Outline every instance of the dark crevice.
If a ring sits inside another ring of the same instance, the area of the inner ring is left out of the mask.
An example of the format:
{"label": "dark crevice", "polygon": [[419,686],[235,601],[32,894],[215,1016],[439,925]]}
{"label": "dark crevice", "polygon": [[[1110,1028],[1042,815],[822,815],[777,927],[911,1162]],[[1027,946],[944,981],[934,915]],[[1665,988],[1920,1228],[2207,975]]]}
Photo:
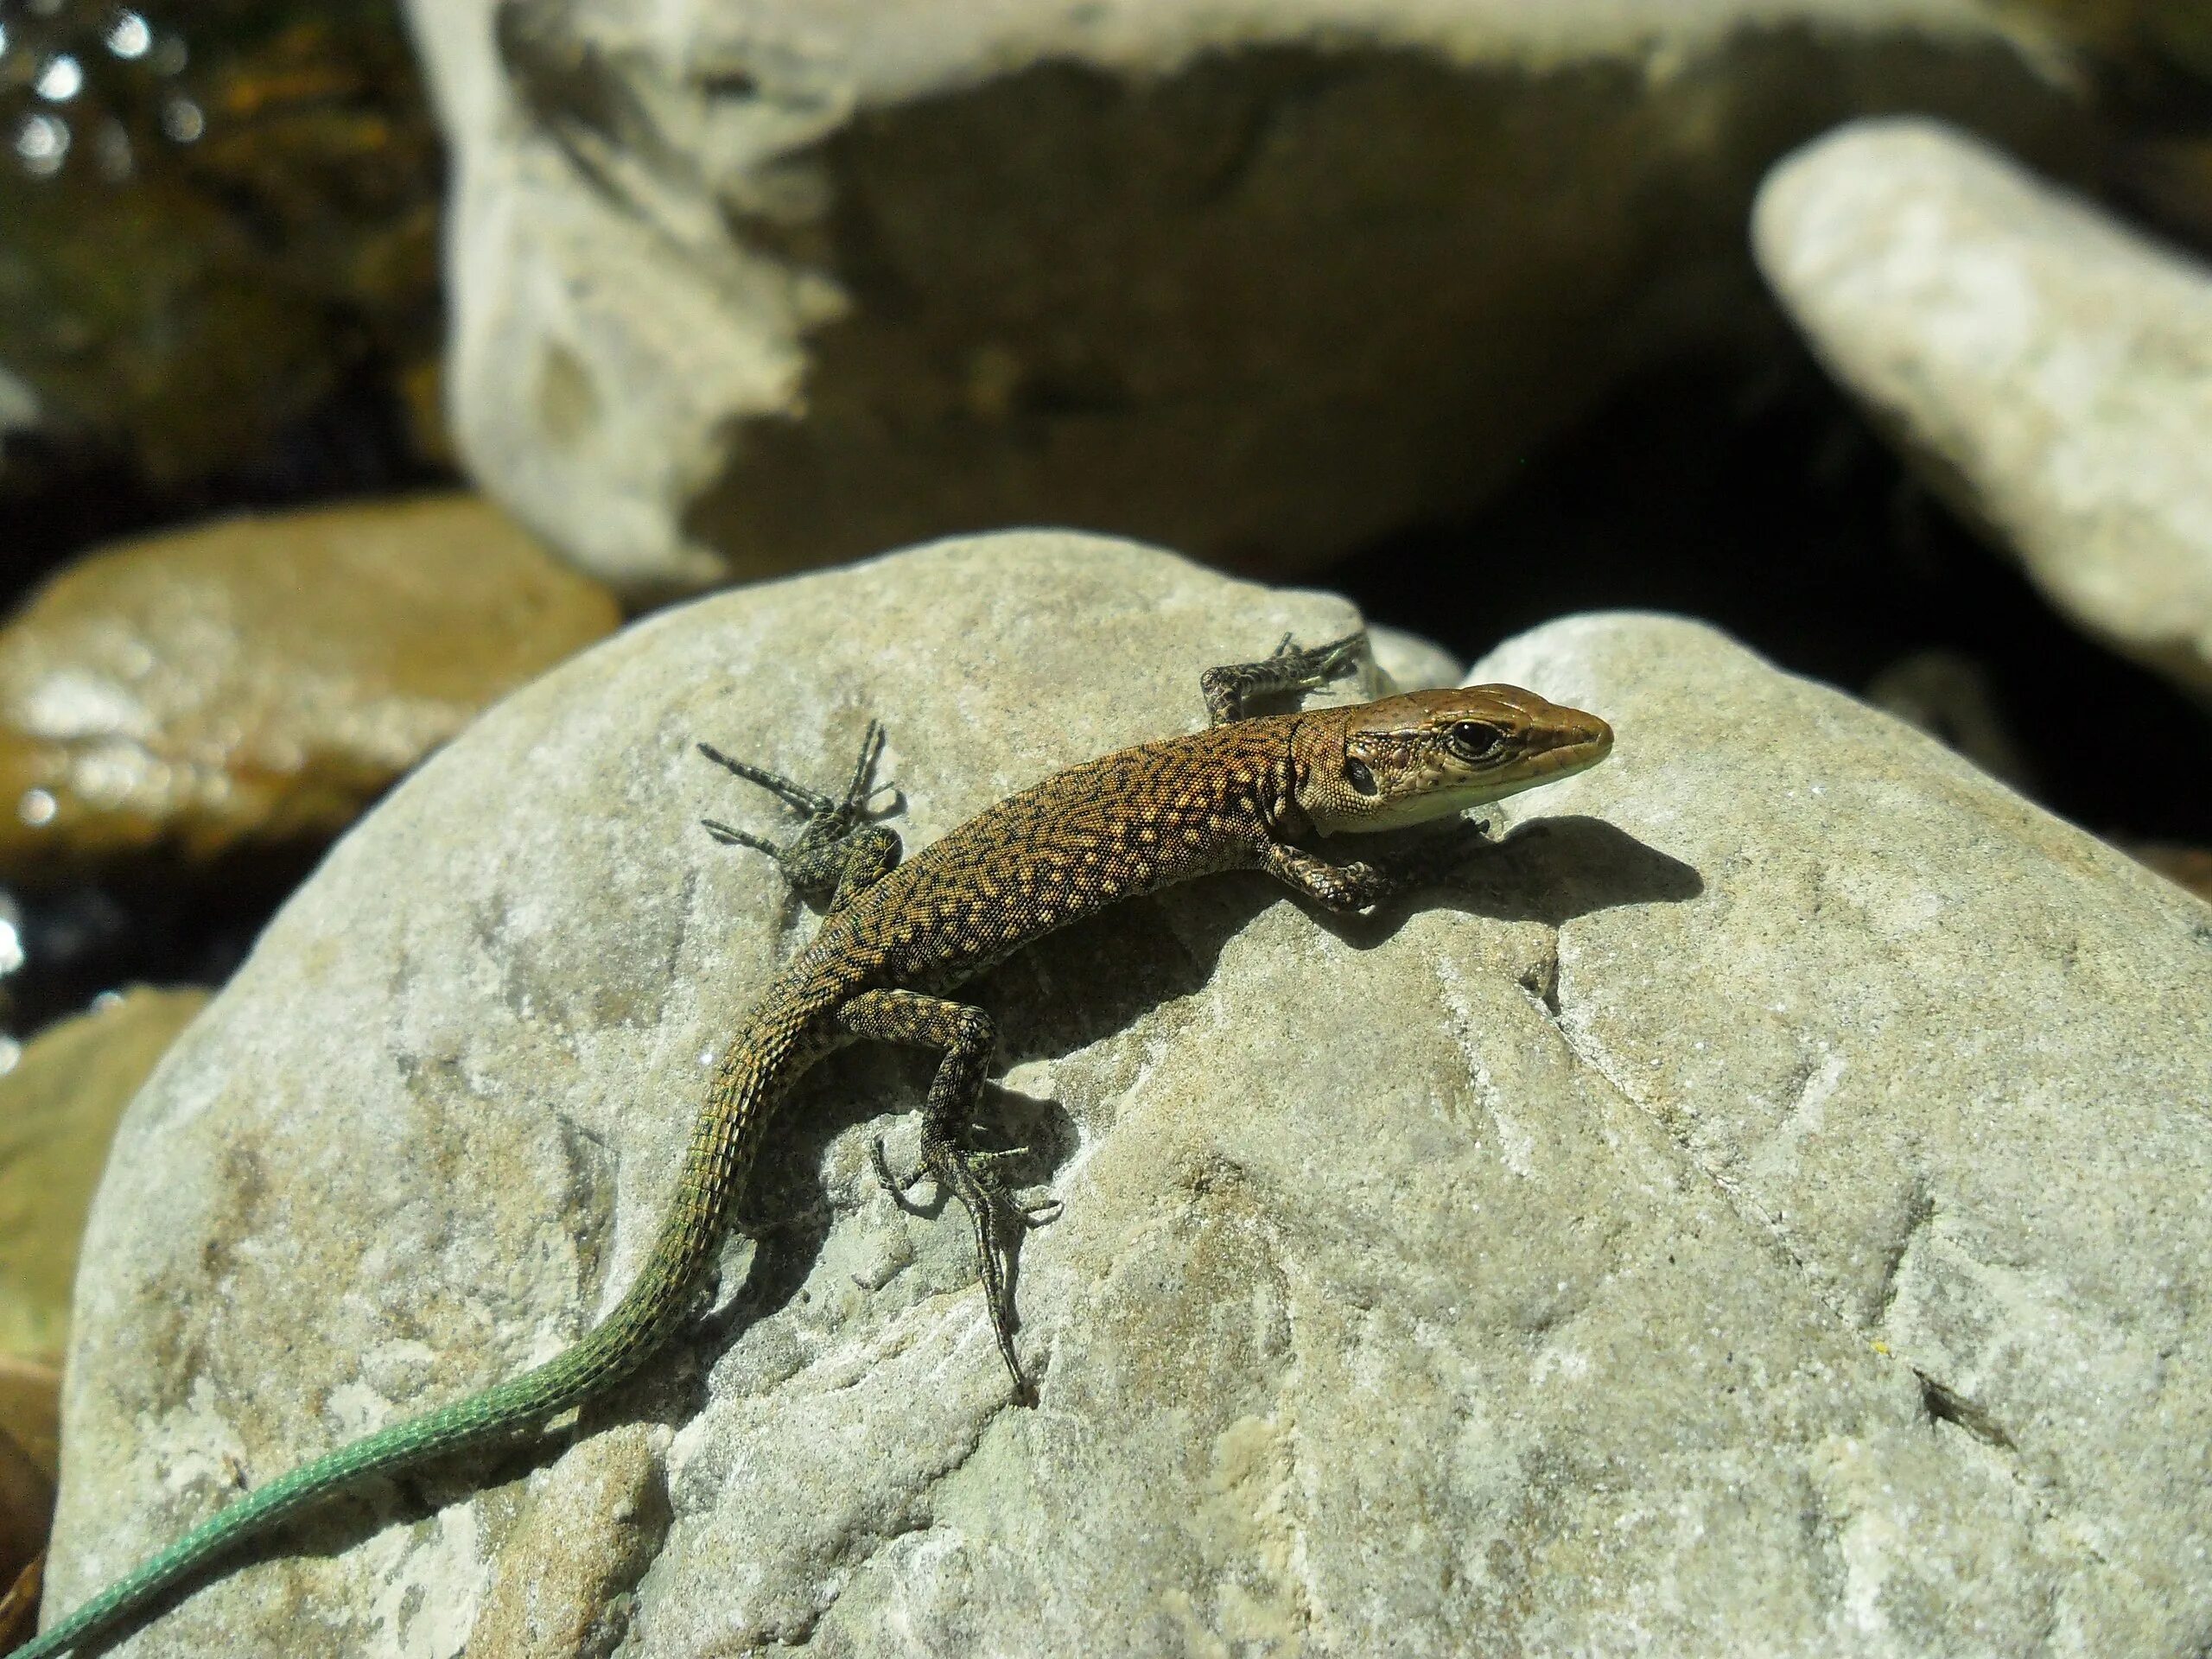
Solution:
{"label": "dark crevice", "polygon": [[[1568,612],[1623,609],[1686,614],[1722,628],[1785,668],[1863,695],[1888,670],[1930,652],[1971,665],[1998,726],[2023,763],[2014,785],[2051,810],[2101,835],[2196,846],[2212,844],[2212,793],[2187,782],[2212,773],[2212,724],[2183,692],[2088,639],[2046,601],[2019,568],[1928,493],[1802,346],[1777,336],[1766,354],[1689,358],[1635,378],[1592,417],[1535,453],[1510,487],[1465,519],[1399,532],[1351,555],[1321,578],[1352,598],[1370,620],[1423,632],[1469,662],[1517,632]],[[2114,776],[2139,780],[2143,787],[2113,791]]]}
{"label": "dark crevice", "polygon": [[1529,967],[1518,977],[1518,984],[1554,1025],[1560,1021],[1561,1011],[1559,992],[1559,964],[1556,951],[1548,952],[1541,961]]}
{"label": "dark crevice", "polygon": [[1952,1423],[1982,1442],[2011,1453],[2018,1450],[2012,1438],[1985,1408],[1915,1368],[1914,1374],[1919,1383],[1923,1408],[1931,1421]]}

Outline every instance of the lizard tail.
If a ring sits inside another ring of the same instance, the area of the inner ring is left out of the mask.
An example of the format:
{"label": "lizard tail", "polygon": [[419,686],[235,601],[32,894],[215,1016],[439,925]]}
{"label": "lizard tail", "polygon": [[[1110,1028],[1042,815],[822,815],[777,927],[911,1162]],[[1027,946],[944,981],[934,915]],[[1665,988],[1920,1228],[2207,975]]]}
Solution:
{"label": "lizard tail", "polygon": [[691,1313],[696,1293],[725,1229],[728,1205],[742,1182],[758,1135],[753,1131],[799,1046],[797,1030],[771,1030],[734,1043],[723,1059],[687,1154],[671,1211],[636,1281],[603,1320],[574,1345],[540,1366],[466,1398],[362,1437],[261,1486],[213,1516],[12,1654],[8,1659],[52,1659],[96,1640],[207,1565],[362,1478],[385,1475],[531,1427],[610,1387],[636,1369]]}

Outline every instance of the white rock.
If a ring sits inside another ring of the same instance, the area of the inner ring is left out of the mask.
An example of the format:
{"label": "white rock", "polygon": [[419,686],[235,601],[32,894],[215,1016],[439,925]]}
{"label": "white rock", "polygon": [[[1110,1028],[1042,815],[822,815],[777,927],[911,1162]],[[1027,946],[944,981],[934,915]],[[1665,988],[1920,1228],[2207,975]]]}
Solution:
{"label": "white rock", "polygon": [[1816,142],[1777,167],[1761,191],[1754,223],[1758,258],[1770,283],[1834,373],[1869,406],[1962,510],[1990,528],[2059,608],[2090,633],[2201,696],[2212,696],[2212,270],[2124,228],[1968,137],[1926,120],[1864,122]]}
{"label": "white rock", "polygon": [[1233,3],[1011,0],[412,0],[411,10],[455,161],[448,232],[454,429],[482,484],[594,573],[636,593],[776,573],[972,526],[1063,522],[1153,537],[1251,568],[1300,568],[1408,521],[1462,511],[1626,373],[1762,316],[1739,231],[1754,181],[1782,149],[1856,112],[1907,100],[2025,138],[2080,128],[2069,92],[2037,68],[2023,14],[1972,0],[1243,0]]}
{"label": "white rock", "polygon": [[[1259,876],[1222,876],[1129,905],[1026,951],[975,988],[1005,1033],[996,1116],[1050,1153],[1066,1214],[1026,1248],[1018,1294],[1040,1408],[1010,1406],[956,1215],[906,1215],[868,1173],[873,1135],[905,1151],[926,1068],[874,1049],[836,1056],[792,1100],[751,1207],[787,1224],[728,1257],[724,1334],[684,1340],[536,1468],[481,1459],[430,1475],[321,1519],[149,1625],[136,1654],[538,1654],[621,1650],[645,1659],[798,1645],[839,1654],[1292,1652],[2189,1653],[2212,1618],[2208,1262],[2212,931],[2199,904],[1896,723],[1681,622],[1613,616],[1542,628],[1478,665],[1611,716],[1620,746],[1605,767],[1512,802],[1513,836],[1427,901],[1351,925],[1316,918]],[[804,932],[762,861],[709,846],[696,817],[776,817],[689,751],[699,736],[808,778],[840,777],[867,715],[882,714],[916,846],[1017,785],[1108,747],[1198,725],[1196,670],[1345,626],[1341,601],[1249,588],[1129,544],[1037,533],[963,542],[705,601],[639,624],[504,702],[431,761],[339,847],[135,1103],[96,1206],[79,1294],[52,1602],[64,1608],[251,1480],[551,1354],[626,1286],[660,1214],[710,1053]]]}

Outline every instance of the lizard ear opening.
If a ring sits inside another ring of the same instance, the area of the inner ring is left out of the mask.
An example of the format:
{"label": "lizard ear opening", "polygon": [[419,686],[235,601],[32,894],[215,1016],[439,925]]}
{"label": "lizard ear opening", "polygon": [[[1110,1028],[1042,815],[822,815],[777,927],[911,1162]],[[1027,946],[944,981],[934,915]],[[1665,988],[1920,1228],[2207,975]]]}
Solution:
{"label": "lizard ear opening", "polygon": [[1379,787],[1370,769],[1357,756],[1347,755],[1344,763],[1343,774],[1347,783],[1358,794],[1370,798],[1379,794]]}

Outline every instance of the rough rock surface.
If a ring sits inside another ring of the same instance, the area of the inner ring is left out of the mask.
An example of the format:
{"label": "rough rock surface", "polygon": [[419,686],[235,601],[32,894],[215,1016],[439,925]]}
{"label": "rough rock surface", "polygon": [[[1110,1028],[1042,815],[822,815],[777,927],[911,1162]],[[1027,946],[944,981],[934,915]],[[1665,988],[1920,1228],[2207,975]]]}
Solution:
{"label": "rough rock surface", "polygon": [[2090,632],[2201,696],[2212,698],[2212,270],[2133,233],[1965,135],[1929,121],[1861,123],[1812,144],[1777,168],[1758,198],[1754,233],[1761,267],[1819,353],[1965,512],[1990,528],[2057,606]]}
{"label": "rough rock surface", "polygon": [[1927,108],[2032,148],[2080,149],[2081,114],[2020,10],[1961,0],[1243,0],[1215,4],[914,0],[413,0],[410,9],[456,161],[448,251],[454,310],[450,390],[457,440],[483,485],[591,571],[641,592],[777,572],[978,525],[1054,522],[1147,536],[1252,569],[1298,569],[1407,521],[1461,511],[1624,376],[1678,350],[1766,327],[1740,230],[1759,175],[1793,143],[1866,111]]}
{"label": "rough rock surface", "polygon": [[65,1346],[71,1293],[85,1216],[104,1165],[111,1136],[126,1106],[176,1034],[205,1006],[208,993],[196,988],[166,990],[135,986],[111,1004],[52,1025],[28,1044],[0,1083],[0,1356],[57,1362]]}
{"label": "rough rock surface", "polygon": [[398,775],[498,696],[616,626],[620,612],[605,589],[560,565],[512,521],[473,496],[455,495],[229,520],[89,554],[52,579],[0,631],[0,877],[92,868],[156,848],[200,860],[242,845],[318,841],[337,833]]}
{"label": "rough rock surface", "polygon": [[[725,1260],[723,1310],[563,1442],[368,1492],[150,1625],[132,1653],[456,1655],[635,1653],[1318,1652],[2196,1653],[2212,1633],[2209,1250],[2212,935],[2202,906],[1900,725],[1681,621],[1611,616],[1542,628],[1478,665],[1611,717],[1620,746],[1605,767],[1510,804],[1506,843],[1421,904],[1350,925],[1318,918],[1257,876],[1225,876],[1128,906],[1019,956],[976,988],[1005,1033],[993,1121],[1034,1147],[1067,1213],[1026,1247],[1018,1294],[1042,1405],[1010,1407],[956,1217],[906,1214],[868,1173],[873,1135],[903,1159],[928,1068],[918,1057],[849,1050],[801,1088],[749,1205],[772,1224]],[[65,1608],[250,1480],[554,1353],[623,1288],[652,1233],[715,1047],[806,931],[761,860],[715,849],[695,827],[709,810],[766,829],[777,814],[690,752],[701,736],[805,778],[840,777],[868,715],[883,715],[914,844],[1054,766],[1198,722],[1196,670],[1345,625],[1340,601],[1244,587],[1128,544],[1035,533],[943,545],[659,614],[515,696],[427,765],[337,849],[137,1100],[94,1210],[77,1311],[52,1602]]]}

